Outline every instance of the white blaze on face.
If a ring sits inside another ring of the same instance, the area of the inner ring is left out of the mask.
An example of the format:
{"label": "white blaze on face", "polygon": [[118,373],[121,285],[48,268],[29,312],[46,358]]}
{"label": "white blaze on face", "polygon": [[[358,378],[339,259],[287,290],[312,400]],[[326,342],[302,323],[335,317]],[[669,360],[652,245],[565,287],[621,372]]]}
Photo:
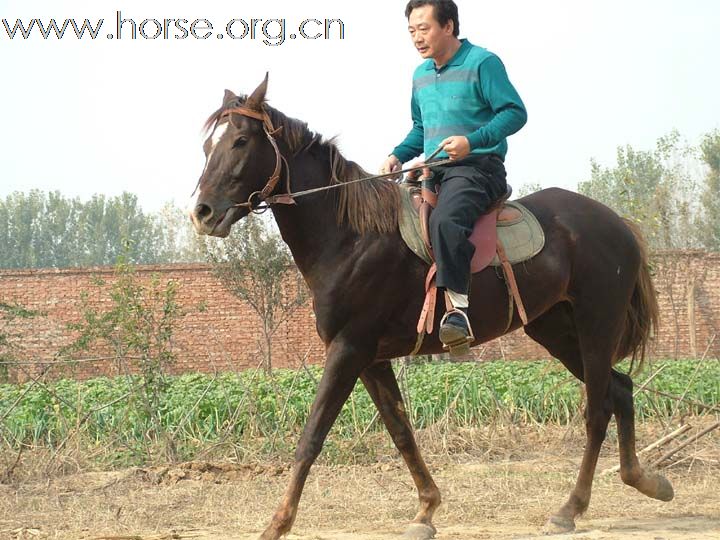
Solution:
{"label": "white blaze on face", "polygon": [[223,135],[228,128],[229,122],[227,122],[216,126],[211,136],[211,146],[210,150],[206,159],[206,163],[203,171],[203,175],[207,168],[214,151]]}
{"label": "white blaze on face", "polygon": [[217,145],[225,132],[228,128],[229,122],[225,122],[225,123],[218,125],[211,136],[211,148],[207,158],[208,163],[212,155]]}
{"label": "white blaze on face", "polygon": [[[211,135],[211,147],[208,153],[203,171],[200,178],[204,175],[214,151],[223,135],[228,128],[229,122],[224,123],[216,126],[216,127]],[[197,204],[197,201],[200,196],[200,190],[198,189],[195,195],[191,200],[187,211],[192,215]]]}

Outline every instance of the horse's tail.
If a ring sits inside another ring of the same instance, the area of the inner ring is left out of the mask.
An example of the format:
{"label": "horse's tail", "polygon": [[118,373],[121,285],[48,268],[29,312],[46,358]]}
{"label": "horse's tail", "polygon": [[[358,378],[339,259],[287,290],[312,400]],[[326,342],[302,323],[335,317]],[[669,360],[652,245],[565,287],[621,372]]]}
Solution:
{"label": "horse's tail", "polygon": [[630,220],[624,219],[626,224],[632,232],[636,240],[640,253],[641,260],[639,272],[629,307],[627,311],[625,326],[616,356],[617,360],[631,356],[631,362],[630,371],[638,372],[644,363],[647,344],[654,330],[658,328],[659,310],[656,292],[652,281],[646,242],[638,226]]}

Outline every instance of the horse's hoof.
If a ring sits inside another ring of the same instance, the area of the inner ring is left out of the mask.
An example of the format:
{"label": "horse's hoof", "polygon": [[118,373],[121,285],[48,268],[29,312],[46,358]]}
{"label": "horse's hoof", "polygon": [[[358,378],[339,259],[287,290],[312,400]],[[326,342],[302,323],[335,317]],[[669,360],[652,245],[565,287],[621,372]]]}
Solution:
{"label": "horse's hoof", "polygon": [[656,491],[652,496],[658,500],[666,502],[671,501],[674,497],[674,490],[671,484],[667,478],[660,474],[656,474],[657,487]]}
{"label": "horse's hoof", "polygon": [[434,526],[420,523],[411,523],[407,528],[402,536],[402,540],[428,540],[435,537],[436,530]]}
{"label": "horse's hoof", "polygon": [[561,534],[571,532],[575,529],[575,524],[573,519],[560,516],[551,516],[546,523],[542,530],[543,534],[548,535]]}

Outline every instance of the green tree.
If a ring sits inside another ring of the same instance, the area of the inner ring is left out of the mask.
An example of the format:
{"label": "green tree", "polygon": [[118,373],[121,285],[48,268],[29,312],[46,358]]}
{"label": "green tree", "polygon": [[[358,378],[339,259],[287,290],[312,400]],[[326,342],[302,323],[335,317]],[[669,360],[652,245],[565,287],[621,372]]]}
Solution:
{"label": "green tree", "polygon": [[578,191],[611,207],[621,215],[632,219],[639,224],[651,247],[657,249],[690,248],[698,246],[697,237],[691,233],[692,217],[698,206],[697,157],[697,151],[683,142],[677,131],[659,139],[653,151],[636,150],[631,146],[619,147],[617,151],[617,166],[604,168],[593,160],[591,164],[591,180],[579,183]]}
{"label": "green tree", "polygon": [[701,215],[697,223],[697,228],[702,245],[707,249],[720,252],[720,130],[714,130],[703,138],[700,147],[701,157],[707,168],[706,180],[701,199]]}
{"label": "green tree", "polygon": [[21,193],[14,193],[8,196],[0,205],[0,216],[3,222],[2,227],[0,252],[5,262],[3,266],[10,267],[37,266],[42,257],[36,245],[36,240],[38,235],[37,226],[38,217],[44,212],[44,202],[42,192],[32,191],[26,195]]}
{"label": "green tree", "polygon": [[[28,193],[13,193],[0,200],[0,267],[11,268],[55,267],[113,265],[124,253],[130,263],[160,263],[202,260],[202,256],[189,229],[189,220],[176,206],[168,204],[158,213],[144,213],[135,195],[126,192],[114,197],[96,195],[84,202],[77,198],[66,198],[58,192],[45,193],[34,189]],[[128,241],[132,248],[126,254],[124,246]]]}
{"label": "green tree", "polygon": [[[298,271],[294,266],[289,250],[279,235],[264,224],[261,218],[251,215],[235,225],[230,236],[223,241],[205,240],[204,247],[207,258],[212,265],[214,272],[229,291],[246,302],[258,316],[261,322],[261,345],[264,367],[269,373],[272,367],[272,339],[279,326],[298,308],[307,301],[307,289]],[[286,278],[295,276],[294,283]]]}
{"label": "green tree", "polygon": [[96,195],[83,205],[78,219],[79,249],[77,264],[81,266],[114,264],[125,251],[124,242],[129,240],[131,247],[127,255],[130,263],[158,263],[155,248],[160,232],[151,216],[144,214],[138,203],[137,196],[129,193],[123,193],[117,197],[107,198],[103,195]]}

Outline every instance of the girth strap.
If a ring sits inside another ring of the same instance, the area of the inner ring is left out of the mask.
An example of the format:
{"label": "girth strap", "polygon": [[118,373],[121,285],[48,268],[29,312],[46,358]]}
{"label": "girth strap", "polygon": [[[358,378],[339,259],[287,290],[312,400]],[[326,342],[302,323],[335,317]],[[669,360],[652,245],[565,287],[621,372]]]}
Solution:
{"label": "girth strap", "polygon": [[[506,279],[507,285],[512,294],[520,317],[523,325],[527,325],[528,321],[525,309],[519,291],[512,266],[509,261],[503,245],[499,237],[497,239],[497,254],[502,266]],[[512,319],[512,311],[509,318],[511,325]]]}

